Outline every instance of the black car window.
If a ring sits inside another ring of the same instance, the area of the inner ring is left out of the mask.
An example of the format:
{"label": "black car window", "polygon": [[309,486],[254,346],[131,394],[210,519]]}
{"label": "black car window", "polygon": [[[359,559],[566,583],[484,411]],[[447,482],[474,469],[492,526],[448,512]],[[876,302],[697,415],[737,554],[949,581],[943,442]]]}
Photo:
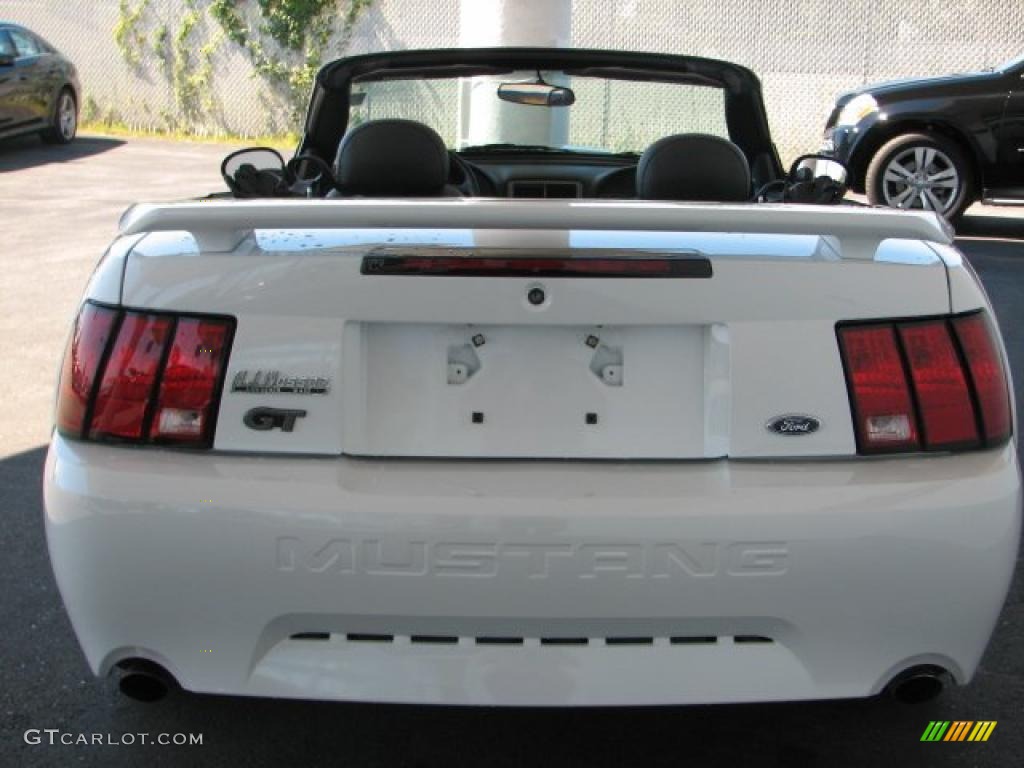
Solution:
{"label": "black car window", "polygon": [[7,30],[5,29],[0,29],[0,55],[4,55],[13,56],[17,53],[13,42]]}
{"label": "black car window", "polygon": [[38,44],[32,36],[21,30],[15,29],[10,29],[10,35],[14,42],[19,57],[25,57],[38,55],[40,51]]}

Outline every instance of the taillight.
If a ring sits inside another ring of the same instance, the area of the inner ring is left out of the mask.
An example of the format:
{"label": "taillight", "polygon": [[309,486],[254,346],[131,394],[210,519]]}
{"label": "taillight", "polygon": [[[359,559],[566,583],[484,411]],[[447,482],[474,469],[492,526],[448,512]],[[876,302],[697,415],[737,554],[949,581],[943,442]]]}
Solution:
{"label": "taillight", "polygon": [[128,312],[123,318],[95,395],[88,435],[93,438],[109,436],[130,439],[141,439],[147,409],[150,405],[160,365],[170,334],[173,321],[171,317],[150,315]]}
{"label": "taillight", "polygon": [[859,453],[874,453],[927,450],[934,451],[961,450],[995,445],[1008,439],[1011,429],[1009,395],[1003,364],[992,326],[983,311],[956,317],[921,320],[840,324],[837,331],[850,396]]}
{"label": "taillight", "polygon": [[179,320],[161,381],[155,414],[150,431],[150,438],[179,442],[200,439],[209,433],[214,403],[222,377],[230,329],[224,322],[189,318]]}
{"label": "taillight", "polygon": [[187,316],[108,308],[88,303],[82,309],[65,356],[57,408],[57,428],[65,437],[142,442],[166,442],[205,448],[212,444],[214,419],[234,327],[233,318]]}
{"label": "taillight", "polygon": [[59,396],[56,414],[56,424],[59,431],[67,436],[80,437],[84,431],[86,411],[92,396],[98,369],[119,316],[117,311],[87,303],[81,310],[65,353],[60,382]]}
{"label": "taillight", "polygon": [[859,446],[873,450],[907,450],[919,447],[917,423],[898,346],[895,330],[890,324],[876,327],[852,327],[839,329],[840,343],[847,369],[848,385],[854,397],[854,414]]}
{"label": "taillight", "polygon": [[953,325],[967,364],[981,414],[985,440],[992,443],[1004,441],[1010,437],[1012,426],[1009,392],[1002,359],[991,322],[983,312],[953,319]]}
{"label": "taillight", "polygon": [[928,449],[974,448],[979,441],[976,419],[965,375],[946,321],[939,320],[899,325],[899,334],[905,353],[919,412],[923,446]]}

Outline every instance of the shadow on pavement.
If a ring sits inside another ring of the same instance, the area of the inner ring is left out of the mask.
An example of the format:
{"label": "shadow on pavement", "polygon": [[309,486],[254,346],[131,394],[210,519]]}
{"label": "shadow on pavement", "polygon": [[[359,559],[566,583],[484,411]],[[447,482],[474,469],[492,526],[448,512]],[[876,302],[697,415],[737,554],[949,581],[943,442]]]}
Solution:
{"label": "shadow on pavement", "polygon": [[52,163],[63,163],[96,155],[118,147],[124,144],[123,140],[107,137],[78,137],[68,145],[52,145],[44,143],[36,136],[31,135],[0,141],[0,173],[21,170]]}
{"label": "shadow on pavement", "polygon": [[5,516],[8,524],[0,524],[0,542],[15,544],[6,540],[11,531],[8,525],[12,522],[7,515],[16,509],[30,507],[39,508],[41,504],[41,475],[46,453],[46,445],[23,452],[0,458],[0,514]]}

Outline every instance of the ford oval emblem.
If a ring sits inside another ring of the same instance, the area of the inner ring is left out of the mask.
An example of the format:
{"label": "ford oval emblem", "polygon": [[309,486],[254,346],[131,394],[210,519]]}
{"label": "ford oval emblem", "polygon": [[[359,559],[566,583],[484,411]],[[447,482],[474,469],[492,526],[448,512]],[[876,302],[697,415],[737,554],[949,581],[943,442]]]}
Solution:
{"label": "ford oval emblem", "polygon": [[821,426],[820,420],[811,416],[798,414],[786,414],[775,418],[766,423],[766,428],[775,434],[787,436],[798,436],[810,434],[816,432]]}

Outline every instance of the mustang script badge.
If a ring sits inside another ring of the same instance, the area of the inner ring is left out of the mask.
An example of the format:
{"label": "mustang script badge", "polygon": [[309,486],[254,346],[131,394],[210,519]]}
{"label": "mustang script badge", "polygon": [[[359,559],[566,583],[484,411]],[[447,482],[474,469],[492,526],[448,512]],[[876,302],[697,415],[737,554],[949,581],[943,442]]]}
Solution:
{"label": "mustang script badge", "polygon": [[775,418],[766,423],[766,428],[776,434],[788,436],[797,436],[810,434],[816,432],[822,424],[818,419],[811,416],[796,414],[787,414]]}
{"label": "mustang script badge", "polygon": [[308,377],[282,376],[278,370],[257,370],[252,373],[244,369],[237,372],[232,381],[231,392],[243,392],[260,394],[277,393],[304,394],[325,394],[329,391],[330,383],[329,379],[325,377]]}

